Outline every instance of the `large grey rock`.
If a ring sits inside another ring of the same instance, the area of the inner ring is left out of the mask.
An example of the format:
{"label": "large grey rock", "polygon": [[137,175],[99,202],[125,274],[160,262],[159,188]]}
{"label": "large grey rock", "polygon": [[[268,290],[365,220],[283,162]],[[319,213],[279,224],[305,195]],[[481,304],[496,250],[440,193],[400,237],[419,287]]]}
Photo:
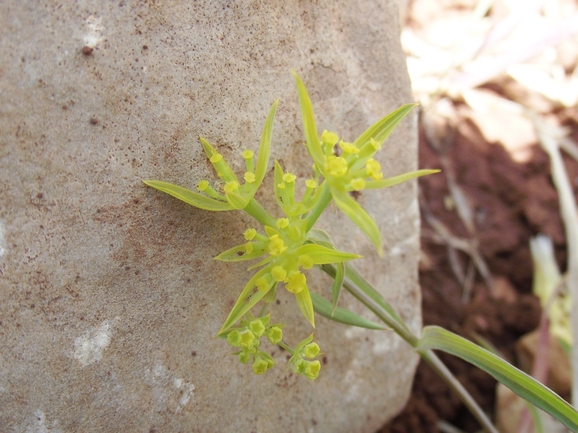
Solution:
{"label": "large grey rock", "polygon": [[[0,4],[0,426],[9,432],[371,432],[402,408],[409,391],[417,356],[393,333],[357,330],[319,318],[315,336],[325,354],[322,372],[315,384],[284,370],[285,354],[276,353],[279,365],[265,376],[256,376],[231,355],[232,349],[214,336],[249,276],[244,265],[228,265],[211,260],[216,254],[242,241],[242,231],[253,224],[243,212],[211,213],[196,209],[143,185],[141,179],[156,178],[194,188],[198,180],[214,176],[196,138],[202,133],[241,171],[240,149],[257,148],[262,125],[273,99],[280,97],[272,154],[288,169],[305,178],[311,164],[304,149],[298,105],[290,70],[295,68],[309,87],[320,127],[334,130],[350,140],[385,113],[412,99],[399,37],[397,1],[290,1],[74,2],[6,0]],[[398,309],[416,331],[420,327],[419,292],[417,284],[418,218],[415,184],[408,183],[385,191],[367,191],[359,199],[379,223],[385,237],[385,258],[379,259],[362,233],[337,210],[330,210],[322,223],[344,250],[353,250],[368,257],[357,265]],[[394,133],[379,156],[386,177],[416,168],[416,129],[411,115]],[[272,315],[288,325],[284,332],[293,345],[311,332],[289,293],[279,293],[281,303]],[[326,291],[327,280],[310,276],[312,290]],[[91,55],[82,54],[83,45],[95,48]],[[363,311],[347,298],[345,304]],[[269,174],[264,187],[272,188]]]}

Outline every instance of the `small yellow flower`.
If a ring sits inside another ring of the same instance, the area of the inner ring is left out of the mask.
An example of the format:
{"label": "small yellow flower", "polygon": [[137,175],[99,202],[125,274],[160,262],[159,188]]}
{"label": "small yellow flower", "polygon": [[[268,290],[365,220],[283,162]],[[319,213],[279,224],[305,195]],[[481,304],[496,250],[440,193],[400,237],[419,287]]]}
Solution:
{"label": "small yellow flower", "polygon": [[380,164],[374,159],[372,158],[367,161],[366,168],[366,172],[368,176],[375,180],[379,180],[384,176],[381,172],[381,168]]}
{"label": "small yellow flower", "polygon": [[274,256],[278,256],[284,253],[287,249],[284,242],[279,236],[279,235],[276,234],[272,236],[271,235],[268,247],[270,255]]}
{"label": "small yellow flower", "polygon": [[351,181],[350,186],[354,191],[360,191],[364,189],[366,185],[366,181],[362,178],[356,178]]}
{"label": "small yellow flower", "polygon": [[202,180],[198,183],[197,188],[200,192],[201,190],[201,192],[206,190],[209,186],[209,182],[206,180]]}
{"label": "small yellow flower", "polygon": [[269,363],[263,359],[259,358],[254,361],[252,365],[253,370],[255,374],[259,375],[260,374],[264,374],[267,370],[269,367]]}
{"label": "small yellow flower", "polygon": [[253,157],[254,156],[254,152],[250,150],[246,150],[242,152],[242,157],[245,159],[249,159]]}
{"label": "small yellow flower", "polygon": [[340,141],[339,145],[340,147],[345,153],[350,154],[355,154],[359,153],[359,149],[354,145],[352,143],[348,143],[343,141]]}
{"label": "small yellow flower", "polygon": [[235,191],[238,189],[239,185],[237,181],[230,181],[226,183],[223,188],[226,193],[230,193]]}
{"label": "small yellow flower", "polygon": [[210,157],[210,162],[213,163],[217,163],[221,162],[223,158],[222,154],[216,153]]}
{"label": "small yellow flower", "polygon": [[287,271],[280,266],[276,266],[271,269],[271,274],[274,280],[278,282],[280,282],[284,281],[287,277]]}
{"label": "small yellow flower", "polygon": [[333,132],[330,132],[326,130],[325,129],[321,135],[321,140],[324,142],[334,146],[339,140],[339,138],[337,134]]}
{"label": "small yellow flower", "polygon": [[306,182],[306,187],[312,189],[313,189],[317,188],[318,184],[315,180],[311,179],[308,179]]}
{"label": "small yellow flower", "polygon": [[285,286],[288,291],[294,294],[296,294],[307,288],[306,283],[306,278],[304,274],[298,271],[293,271],[289,276]]}
{"label": "small yellow flower", "polygon": [[249,229],[247,229],[244,233],[244,238],[247,240],[253,240],[255,237],[257,233],[257,232],[255,229],[251,228]]}
{"label": "small yellow flower", "polygon": [[244,180],[248,183],[254,183],[256,179],[255,174],[251,172],[246,172],[244,175]]}
{"label": "small yellow flower", "polygon": [[346,160],[343,157],[331,156],[326,159],[326,165],[325,169],[330,175],[336,177],[340,177],[346,174],[348,169],[348,165]]}

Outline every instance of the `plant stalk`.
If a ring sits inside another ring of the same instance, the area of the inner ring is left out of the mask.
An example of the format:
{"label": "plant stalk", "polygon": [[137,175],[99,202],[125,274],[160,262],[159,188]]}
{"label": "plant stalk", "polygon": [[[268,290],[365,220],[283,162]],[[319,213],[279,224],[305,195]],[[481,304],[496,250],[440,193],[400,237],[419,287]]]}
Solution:
{"label": "plant stalk", "polygon": [[[468,392],[446,367],[443,363],[430,349],[426,351],[417,351],[420,356],[431,366],[457,395],[460,399],[482,426],[489,433],[499,433],[487,416]],[[409,329],[393,318],[389,312],[385,310],[382,306],[368,295],[348,278],[345,278],[343,287],[377,316],[383,322],[392,329],[405,341],[414,348],[417,347],[419,340]],[[331,265],[323,265],[322,269],[333,278],[335,274],[335,268]]]}

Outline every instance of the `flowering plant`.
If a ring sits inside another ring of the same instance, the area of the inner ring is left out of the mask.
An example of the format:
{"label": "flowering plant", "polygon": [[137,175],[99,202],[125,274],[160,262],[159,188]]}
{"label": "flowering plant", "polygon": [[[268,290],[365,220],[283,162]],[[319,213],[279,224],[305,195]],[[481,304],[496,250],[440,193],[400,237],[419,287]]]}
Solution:
{"label": "flowering plant", "polygon": [[[234,353],[242,364],[251,363],[254,374],[263,374],[275,364],[271,355],[261,349],[260,341],[263,337],[292,354],[287,366],[312,381],[317,378],[322,364],[315,359],[322,353],[312,334],[292,348],[283,341],[283,324],[270,324],[267,306],[275,300],[278,288],[283,287],[293,295],[302,314],[311,326],[315,327],[315,312],[334,321],[371,329],[392,329],[417,351],[457,393],[488,432],[497,431],[480,408],[432,351],[436,349],[450,353],[478,366],[525,398],[557,418],[574,431],[578,431],[578,413],[553,392],[495,355],[450,332],[435,326],[424,327],[421,339],[414,335],[388,302],[350,265],[349,261],[360,258],[357,254],[339,251],[326,233],[313,226],[332,200],[371,240],[379,254],[383,255],[381,235],[375,222],[350,194],[356,191],[389,187],[420,176],[436,173],[440,170],[418,170],[383,179],[380,165],[374,157],[390,133],[416,104],[404,105],[378,121],[352,142],[341,141],[335,132],[323,131],[319,136],[309,95],[301,79],[293,72],[297,87],[307,150],[314,162],[312,176],[305,181],[305,191],[300,200],[295,194],[296,175],[284,171],[278,162],[274,163],[274,194],[283,217],[276,218],[264,209],[254,197],[267,174],[274,119],[278,101],[273,103],[264,126],[257,158],[251,150],[242,151],[246,171],[241,182],[219,152],[201,136],[200,141],[207,156],[223,184],[221,189],[214,189],[207,180],[199,181],[196,192],[173,184],[155,180],[143,181],[148,185],[201,209],[212,211],[243,210],[257,221],[262,227],[250,227],[243,233],[244,242],[221,253],[215,259],[227,262],[261,260],[248,268],[256,271],[244,287],[218,334],[236,349]],[[343,287],[378,316],[383,324],[373,323],[337,305]],[[314,267],[321,270],[334,279],[331,302],[309,289],[306,273]],[[252,310],[259,303],[263,304],[258,315],[254,317]]]}

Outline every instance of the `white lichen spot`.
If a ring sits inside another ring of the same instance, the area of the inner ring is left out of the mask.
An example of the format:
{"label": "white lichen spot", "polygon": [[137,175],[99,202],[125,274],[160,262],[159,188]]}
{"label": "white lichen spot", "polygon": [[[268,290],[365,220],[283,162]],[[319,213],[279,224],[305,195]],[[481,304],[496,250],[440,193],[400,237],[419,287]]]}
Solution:
{"label": "white lichen spot", "polygon": [[102,22],[102,18],[98,18],[90,14],[86,20],[86,32],[84,36],[84,44],[90,47],[94,47],[104,39]]}
{"label": "white lichen spot", "polygon": [[95,363],[101,360],[105,349],[109,346],[112,332],[111,326],[108,320],[106,320],[99,326],[88,331],[82,336],[75,339],[74,348],[74,358],[76,359],[84,366]]}
{"label": "white lichen spot", "polygon": [[181,378],[176,377],[163,365],[159,363],[154,366],[147,375],[154,388],[154,393],[155,407],[159,410],[165,409],[169,407],[177,413],[190,402],[194,395],[194,385]]}
{"label": "white lichen spot", "polygon": [[2,222],[0,222],[0,257],[4,256],[7,252],[7,250],[5,238],[5,230],[4,226]]}
{"label": "white lichen spot", "polygon": [[62,433],[62,430],[58,428],[58,421],[49,422],[46,420],[46,416],[44,412],[40,410],[36,410],[33,415],[33,416],[27,419],[25,429],[21,429],[26,433]]}

